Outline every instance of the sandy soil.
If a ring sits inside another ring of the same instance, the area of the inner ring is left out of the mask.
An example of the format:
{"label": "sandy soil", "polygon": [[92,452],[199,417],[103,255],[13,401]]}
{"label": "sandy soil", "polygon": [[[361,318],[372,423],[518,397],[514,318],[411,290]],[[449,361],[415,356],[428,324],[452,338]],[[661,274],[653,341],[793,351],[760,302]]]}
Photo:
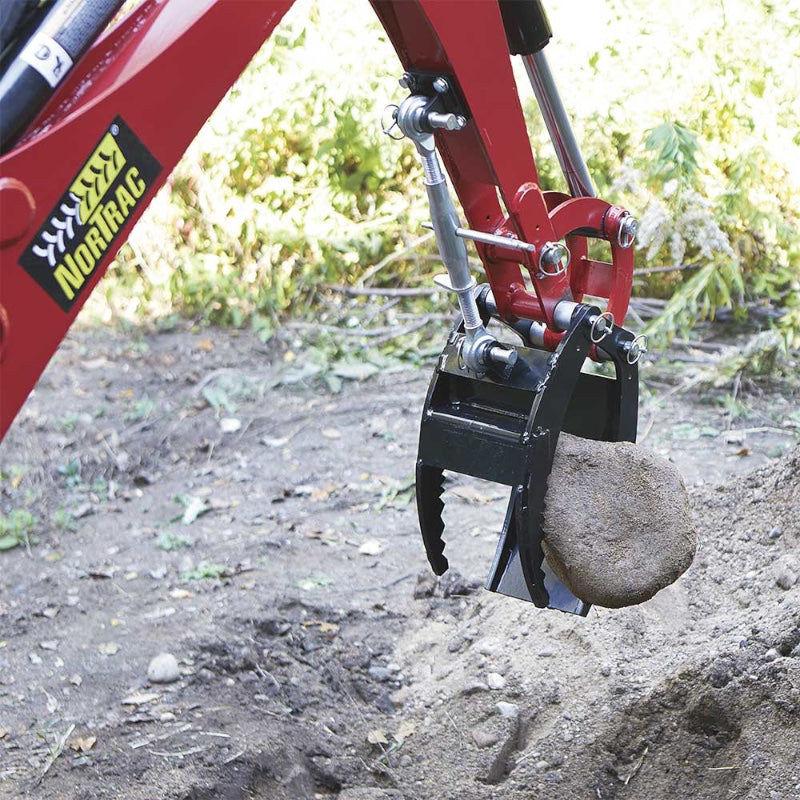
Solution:
{"label": "sandy soil", "polygon": [[[733,405],[712,394],[678,392],[672,376],[688,368],[646,372],[641,419],[642,443],[671,458],[688,479],[700,540],[699,554],[686,576],[644,605],[618,611],[594,609],[586,619],[548,612],[482,590],[505,506],[505,489],[454,475],[447,498],[449,574],[435,581],[424,563],[411,489],[419,412],[428,376],[414,371],[346,384],[338,395],[302,382],[274,386],[286,370],[246,334],[172,332],[131,337],[85,330],[68,338],[0,449],[2,510],[27,509],[37,518],[32,543],[0,554],[0,797],[182,799],[498,800],[800,798],[800,468],[798,396],[738,394]],[[161,651],[177,657],[181,676],[167,685],[148,682],[148,663]]]}

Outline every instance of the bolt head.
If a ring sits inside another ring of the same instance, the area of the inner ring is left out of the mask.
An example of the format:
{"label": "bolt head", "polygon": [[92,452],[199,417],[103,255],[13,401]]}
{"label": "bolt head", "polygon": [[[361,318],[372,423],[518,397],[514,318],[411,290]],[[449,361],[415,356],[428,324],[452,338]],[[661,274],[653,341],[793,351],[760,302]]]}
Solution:
{"label": "bolt head", "polygon": [[441,94],[445,93],[450,89],[449,84],[447,80],[442,77],[437,77],[433,82],[433,87],[436,92]]}
{"label": "bolt head", "polygon": [[632,216],[628,215],[620,222],[618,239],[621,246],[627,248],[632,246],[638,232],[639,226],[638,220]]}
{"label": "bolt head", "polygon": [[401,77],[398,82],[401,88],[406,89],[410,89],[411,83],[411,77],[408,73],[404,73]]}

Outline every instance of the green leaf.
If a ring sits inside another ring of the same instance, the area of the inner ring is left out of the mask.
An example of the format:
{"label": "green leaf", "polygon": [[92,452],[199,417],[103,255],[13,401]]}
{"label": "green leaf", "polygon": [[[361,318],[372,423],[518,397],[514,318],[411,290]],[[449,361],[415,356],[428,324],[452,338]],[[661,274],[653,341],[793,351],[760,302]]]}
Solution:
{"label": "green leaf", "polygon": [[14,548],[18,546],[22,543],[20,539],[16,536],[9,534],[4,535],[0,536],[0,551],[9,550]]}
{"label": "green leaf", "polygon": [[349,363],[340,361],[333,365],[332,371],[335,376],[346,379],[355,380],[364,380],[379,373],[380,369],[376,365],[369,363]]}
{"label": "green leaf", "polygon": [[298,580],[295,584],[296,587],[302,590],[308,591],[327,586],[333,583],[333,580],[324,575],[317,573]]}

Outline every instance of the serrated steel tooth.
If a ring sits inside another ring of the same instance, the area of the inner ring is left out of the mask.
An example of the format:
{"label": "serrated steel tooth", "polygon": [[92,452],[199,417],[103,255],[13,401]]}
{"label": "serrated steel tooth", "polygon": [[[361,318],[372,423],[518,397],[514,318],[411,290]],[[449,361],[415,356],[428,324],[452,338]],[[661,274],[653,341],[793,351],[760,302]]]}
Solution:
{"label": "serrated steel tooth", "polygon": [[442,515],[444,503],[441,497],[444,491],[444,475],[441,469],[425,465],[422,461],[418,461],[416,471],[416,494],[420,528],[428,559],[435,574],[442,575],[449,567],[448,560],[443,554],[446,545],[442,535],[445,527]]}

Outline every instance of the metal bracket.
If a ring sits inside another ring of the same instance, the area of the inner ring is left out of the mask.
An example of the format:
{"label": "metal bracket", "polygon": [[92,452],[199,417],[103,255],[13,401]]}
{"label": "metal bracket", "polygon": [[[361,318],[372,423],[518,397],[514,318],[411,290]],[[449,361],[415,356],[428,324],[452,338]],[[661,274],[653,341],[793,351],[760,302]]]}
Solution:
{"label": "metal bracket", "polygon": [[404,72],[399,82],[401,87],[408,90],[412,94],[428,96],[435,106],[428,109],[428,111],[453,114],[457,116],[462,116],[466,121],[472,117],[454,75],[418,70],[409,70]]}

